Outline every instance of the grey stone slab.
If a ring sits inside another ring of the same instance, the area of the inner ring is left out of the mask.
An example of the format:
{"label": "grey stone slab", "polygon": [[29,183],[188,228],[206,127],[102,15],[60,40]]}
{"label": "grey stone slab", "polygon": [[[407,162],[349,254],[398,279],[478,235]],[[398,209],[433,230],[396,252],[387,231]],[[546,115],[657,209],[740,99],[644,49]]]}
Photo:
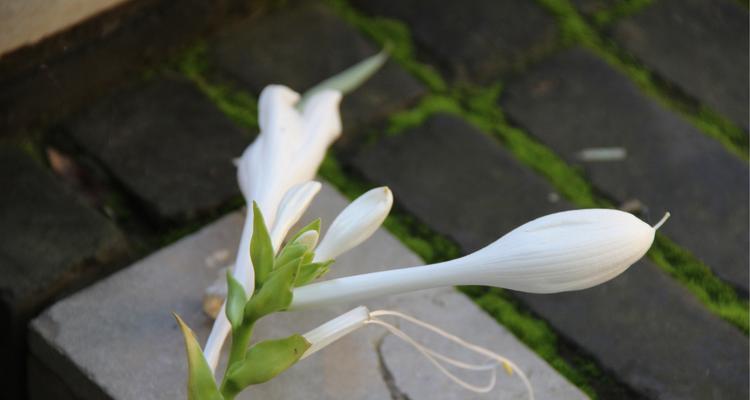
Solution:
{"label": "grey stone slab", "polygon": [[437,2],[426,0],[356,0],[352,3],[358,8],[373,16],[392,18],[404,22],[410,30],[414,42],[420,47],[421,55],[440,64],[443,70],[458,80],[483,83],[497,79],[498,75],[508,72],[522,65],[528,60],[546,52],[554,45],[557,28],[554,18],[548,14],[536,3],[523,0],[510,0],[504,1],[482,0],[466,2]]}
{"label": "grey stone slab", "polygon": [[[269,84],[283,84],[301,92],[368,57],[377,53],[380,49],[362,37],[358,31],[343,21],[328,8],[319,2],[302,2],[261,19],[246,21],[223,31],[211,43],[210,50],[216,65],[256,94]],[[386,116],[415,102],[426,91],[423,86],[393,62],[389,62],[361,87],[344,98],[341,109],[344,131],[339,145],[348,145],[356,138],[357,128],[383,120]]]}
{"label": "grey stone slab", "polygon": [[[699,131],[683,119],[640,92],[630,80],[593,55],[580,49],[573,49],[562,53],[529,71],[527,75],[509,84],[501,103],[513,120],[569,161],[582,169],[594,185],[618,201],[637,199],[648,207],[652,218],[659,218],[667,209],[674,215],[661,231],[707,263],[721,277],[747,293],[748,286],[748,251],[742,243],[748,243],[748,165],[727,151],[722,145]],[[581,162],[577,154],[583,149],[610,146],[623,147],[627,153],[625,160],[608,162]]]}
{"label": "grey stone slab", "polygon": [[[238,242],[243,218],[240,213],[234,213],[97,284],[53,306],[34,321],[30,331],[32,356],[45,363],[44,367],[58,375],[78,399],[98,398],[96,394],[82,393],[80,387],[95,386],[109,397],[117,399],[167,399],[184,398],[185,372],[184,350],[179,330],[169,313],[176,310],[195,331],[201,341],[205,340],[212,322],[201,311],[203,289],[215,279],[218,266],[205,260],[218,252],[233,252]],[[377,347],[385,334],[381,328],[366,326],[298,364],[270,382],[251,388],[240,398],[369,399],[391,399],[391,393],[382,376]],[[454,289],[446,288],[374,300],[365,304],[372,309],[386,307],[406,310],[446,328],[466,335],[466,339],[476,341],[512,356],[529,374],[540,399],[578,399],[584,396],[505,330]],[[332,268],[332,277],[422,263],[417,257],[386,232],[380,230],[361,246],[339,258]],[[344,304],[326,309],[274,314],[256,325],[256,339],[284,336],[296,332],[305,332],[359,304]],[[344,197],[325,185],[303,222],[321,215],[328,224],[347,203]],[[467,394],[446,389],[441,377],[434,377],[433,391],[423,388],[411,398],[467,398]],[[404,343],[393,343],[381,352],[387,368],[398,368],[409,360],[397,349],[407,349]],[[498,391],[515,396],[519,389],[517,382],[509,381]],[[411,393],[414,380],[399,373],[398,383]]]}
{"label": "grey stone slab", "polygon": [[67,123],[65,127],[76,141],[89,153],[96,158],[157,217],[167,219],[189,218],[199,213],[213,210],[238,194],[232,158],[239,156],[249,141],[248,137],[195,88],[187,81],[175,78],[159,78],[120,92],[96,104]]}
{"label": "grey stone slab", "polygon": [[[613,281],[593,289],[554,295],[514,294],[536,314],[548,321],[564,337],[590,355],[617,378],[646,397],[671,399],[744,398],[748,396],[748,339],[733,327],[709,312],[684,288],[648,261],[644,260]],[[437,116],[398,137],[385,139],[360,153],[356,164],[359,170],[373,181],[390,186],[398,203],[437,231],[456,240],[465,253],[483,247],[517,226],[539,216],[570,206],[562,201],[549,203],[550,187],[520,165],[496,143],[469,125],[453,117]]]}
{"label": "grey stone slab", "polygon": [[724,115],[747,131],[750,105],[748,91],[750,65],[748,51],[749,42],[748,35],[749,30],[747,9],[730,0],[667,0],[657,2],[617,24],[614,30],[615,39],[661,77],[675,84],[702,103]]}
{"label": "grey stone slab", "polygon": [[4,327],[0,333],[0,368],[7,372],[0,377],[4,393],[14,396],[22,396],[25,353],[25,334],[27,321],[43,307],[66,291],[107,272],[101,266],[124,252],[126,248],[124,238],[111,222],[87,206],[52,177],[43,167],[20,150],[3,146],[0,150],[0,187],[4,188],[0,200],[0,290],[0,324]]}

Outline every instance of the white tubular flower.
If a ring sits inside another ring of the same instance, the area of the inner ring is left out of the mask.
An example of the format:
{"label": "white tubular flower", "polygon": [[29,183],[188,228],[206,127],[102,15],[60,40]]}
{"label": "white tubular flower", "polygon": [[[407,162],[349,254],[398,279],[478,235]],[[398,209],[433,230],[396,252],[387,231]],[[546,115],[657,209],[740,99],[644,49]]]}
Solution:
{"label": "white tubular flower", "polygon": [[383,222],[389,213],[393,203],[392,193],[388,187],[379,187],[370,190],[359,197],[342,211],[333,222],[315,252],[315,261],[321,261],[333,259],[361,243],[372,235]]}
{"label": "white tubular flower", "polygon": [[311,345],[300,358],[303,359],[311,355],[344,336],[363,326],[369,318],[370,311],[365,306],[360,306],[331,320],[307,333],[303,336]]}
{"label": "white tubular flower", "polygon": [[669,214],[653,228],[631,214],[616,210],[600,209],[588,209],[555,213],[532,221],[517,228],[481,250],[461,258],[437,264],[351,276],[313,284],[295,289],[292,309],[320,306],[436,287],[459,285],[486,285],[534,293],[550,293],[585,289],[607,281],[623,272],[645,254],[653,242],[656,229],[665,221]]}
{"label": "white tubular flower", "polygon": [[276,221],[270,234],[272,240],[274,251],[278,251],[281,244],[291,228],[301,217],[307,209],[314,198],[320,190],[322,186],[319,182],[309,181],[294,186],[285,194],[278,209]]}
{"label": "white tubular flower", "polygon": [[[244,152],[237,162],[239,185],[247,203],[257,202],[268,227],[274,227],[278,208],[283,196],[292,187],[313,178],[329,146],[341,133],[341,121],[338,108],[342,94],[334,90],[322,90],[311,96],[301,112],[295,107],[300,98],[299,94],[284,86],[272,85],[264,88],[259,101],[259,118],[260,132],[257,138]],[[247,293],[254,293],[254,272],[248,251],[252,234],[252,213],[248,213],[241,237],[234,273],[235,278],[241,283]],[[223,343],[231,328],[223,310],[217,317],[204,349],[204,354],[212,369],[216,368]],[[283,226],[277,229],[277,234],[283,230]],[[288,214],[297,214],[289,209]]]}

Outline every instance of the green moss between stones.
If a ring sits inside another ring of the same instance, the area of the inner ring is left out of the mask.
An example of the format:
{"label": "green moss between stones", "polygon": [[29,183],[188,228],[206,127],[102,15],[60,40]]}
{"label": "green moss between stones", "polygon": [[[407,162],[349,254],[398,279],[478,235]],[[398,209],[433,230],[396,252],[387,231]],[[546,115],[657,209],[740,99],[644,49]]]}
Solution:
{"label": "green moss between stones", "polygon": [[[686,95],[681,90],[658,78],[633,57],[617,46],[612,40],[604,38],[584,20],[568,0],[536,0],[558,18],[563,45],[581,45],[589,49],[630,78],[641,90],[667,107],[678,112],[699,130],[723,144],[728,150],[748,162],[749,137],[743,130],[719,114]],[[633,6],[626,6],[624,11],[633,12],[646,5],[647,1],[632,1]]]}
{"label": "green moss between stones", "polygon": [[[392,115],[387,132],[398,134],[410,127],[418,125],[434,114],[447,113],[460,116],[484,132],[495,136],[522,163],[546,178],[561,195],[578,206],[612,208],[617,206],[604,195],[596,191],[586,179],[581,171],[569,165],[550,149],[532,138],[525,132],[507,122],[497,101],[501,91],[501,85],[486,88],[465,88],[453,91],[450,96],[436,95],[426,97],[415,108]],[[648,256],[660,267],[684,285],[713,312],[747,334],[750,328],[750,309],[746,300],[741,299],[733,288],[716,277],[709,268],[689,252],[659,234]]]}
{"label": "green moss between stones", "polygon": [[448,87],[438,72],[430,66],[416,61],[414,54],[414,48],[410,33],[405,24],[399,21],[391,19],[364,16],[362,13],[350,6],[346,0],[328,0],[327,2],[342,18],[389,51],[391,57],[415,77],[420,80],[429,88],[434,91],[443,91]]}
{"label": "green moss between stones", "polygon": [[615,5],[607,9],[596,12],[591,17],[595,25],[599,27],[605,27],[620,19],[634,14],[653,3],[653,0],[630,0],[628,1],[619,2]]}

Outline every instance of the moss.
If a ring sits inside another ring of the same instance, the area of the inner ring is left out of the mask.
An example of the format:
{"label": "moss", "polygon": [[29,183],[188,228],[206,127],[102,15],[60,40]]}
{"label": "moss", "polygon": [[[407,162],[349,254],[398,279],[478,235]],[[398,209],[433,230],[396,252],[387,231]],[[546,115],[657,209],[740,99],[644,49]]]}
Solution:
{"label": "moss", "polygon": [[625,1],[619,2],[614,6],[604,10],[601,10],[593,14],[591,20],[599,27],[605,27],[620,19],[636,13],[653,3],[653,0],[629,0]]}
{"label": "moss", "polygon": [[328,0],[328,4],[344,19],[380,45],[388,50],[392,58],[414,76],[420,80],[433,91],[444,91],[448,86],[436,70],[429,65],[416,61],[414,48],[410,33],[405,24],[399,21],[387,18],[367,17],[357,10],[350,6],[346,0]]}
{"label": "moss", "polygon": [[[699,130],[723,144],[731,152],[747,162],[750,149],[748,135],[740,128],[722,116],[653,74],[633,57],[622,50],[611,40],[602,36],[582,18],[568,0],[536,0],[558,18],[562,42],[566,45],[581,45],[588,48],[632,80],[645,93],[655,99],[668,108],[678,112]],[[632,1],[634,10],[645,5],[637,1]]]}

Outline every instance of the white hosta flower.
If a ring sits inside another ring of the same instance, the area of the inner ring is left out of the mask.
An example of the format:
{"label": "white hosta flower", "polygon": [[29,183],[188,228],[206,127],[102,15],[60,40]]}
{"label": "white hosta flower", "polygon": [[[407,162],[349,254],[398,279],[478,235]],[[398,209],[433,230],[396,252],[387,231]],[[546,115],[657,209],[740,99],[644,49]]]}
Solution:
{"label": "white hosta flower", "polygon": [[314,307],[436,287],[459,285],[487,285],[534,293],[549,293],[585,289],[604,282],[620,274],[644,255],[652,244],[656,230],[664,221],[652,227],[630,214],[618,210],[588,209],[555,213],[532,221],[517,228],[481,250],[461,258],[436,264],[351,276],[309,285],[296,289],[291,308]]}
{"label": "white hosta flower", "polygon": [[341,212],[332,223],[315,252],[315,261],[321,261],[333,259],[361,243],[368,238],[380,227],[390,211],[393,203],[392,193],[388,187],[379,187],[370,190],[356,199]]}
{"label": "white hosta flower", "polygon": [[[322,90],[311,96],[300,111],[295,107],[301,96],[289,88],[279,85],[272,85],[264,88],[259,101],[259,118],[260,132],[257,138],[244,152],[237,162],[239,186],[248,205],[256,200],[268,227],[273,227],[278,207],[285,193],[293,186],[313,178],[329,146],[341,134],[341,121],[338,109],[342,94],[334,90]],[[248,213],[242,233],[234,273],[235,278],[241,283],[247,293],[254,293],[254,272],[248,251],[253,228],[252,213]],[[204,353],[210,366],[214,369],[218,363],[221,348],[231,327],[223,311],[218,315],[205,346]]]}
{"label": "white hosta flower", "polygon": [[321,183],[313,181],[309,181],[294,186],[285,194],[278,208],[277,217],[270,234],[272,240],[274,251],[278,251],[281,244],[291,228],[301,217],[307,209],[314,198],[321,189]]}

